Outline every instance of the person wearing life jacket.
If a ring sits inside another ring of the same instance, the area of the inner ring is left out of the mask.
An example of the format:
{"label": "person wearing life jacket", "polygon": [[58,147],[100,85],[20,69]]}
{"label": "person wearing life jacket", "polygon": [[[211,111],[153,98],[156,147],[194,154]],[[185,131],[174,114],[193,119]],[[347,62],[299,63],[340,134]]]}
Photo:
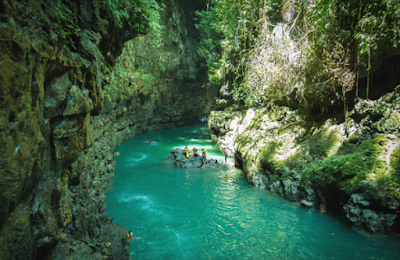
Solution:
{"label": "person wearing life jacket", "polygon": [[196,147],[195,148],[194,146],[193,151],[192,157],[193,156],[197,157],[198,155],[197,151],[198,151]]}
{"label": "person wearing life jacket", "polygon": [[130,230],[127,234],[128,239],[130,240],[133,239],[131,238],[140,239],[140,237],[137,237],[133,236],[132,230],[131,232]]}
{"label": "person wearing life jacket", "polygon": [[203,167],[206,163],[206,150],[202,149],[203,164]]}
{"label": "person wearing life jacket", "polygon": [[190,154],[187,150],[186,152],[186,156],[185,154],[186,158],[188,158],[190,157]]}

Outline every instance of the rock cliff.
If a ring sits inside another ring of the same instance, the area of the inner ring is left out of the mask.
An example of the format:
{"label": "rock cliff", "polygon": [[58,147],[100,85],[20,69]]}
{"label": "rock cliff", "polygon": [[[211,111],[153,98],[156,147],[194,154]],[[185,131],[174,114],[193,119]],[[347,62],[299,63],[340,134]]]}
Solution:
{"label": "rock cliff", "polygon": [[304,206],[324,211],[339,212],[347,217],[350,225],[357,228],[368,230],[373,233],[388,233],[399,229],[400,183],[400,163],[399,159],[400,143],[398,128],[400,116],[400,101],[399,86],[395,91],[385,95],[377,100],[358,100],[346,123],[331,118],[316,122],[298,111],[283,107],[252,109],[247,110],[233,107],[229,107],[223,111],[215,111],[210,114],[209,123],[213,139],[220,149],[227,149],[237,165],[243,167],[251,184],[274,192],[290,200],[299,202]]}
{"label": "rock cliff", "polygon": [[[173,40],[165,44],[163,49],[174,62],[169,68],[161,71],[149,85],[146,77],[139,77],[123,86],[108,77],[114,74],[113,64],[117,67],[135,53],[153,53],[155,48],[137,46],[127,55],[120,57],[125,42],[137,36],[139,31],[129,24],[133,22],[120,17],[117,21],[108,1],[95,0],[83,1],[50,1],[39,0],[35,1],[0,1],[0,136],[1,143],[0,172],[0,259],[129,259],[129,242],[126,238],[126,229],[111,223],[112,219],[107,216],[104,194],[109,182],[114,176],[114,163],[112,152],[118,144],[138,133],[163,128],[179,126],[207,112],[210,97],[206,88],[201,89],[194,97],[187,92],[203,84],[201,72],[191,73],[194,67],[202,67],[203,62],[192,49],[198,40],[190,17],[196,8],[201,8],[201,1],[196,1],[188,8],[183,1],[165,0],[158,2],[166,7],[161,13],[161,25],[165,27],[165,38],[170,38],[166,33],[174,35]],[[144,60],[134,64],[136,70],[144,66]],[[122,96],[115,94],[119,91],[125,91]],[[150,35],[139,39],[145,42]],[[166,66],[161,59],[158,66]]]}

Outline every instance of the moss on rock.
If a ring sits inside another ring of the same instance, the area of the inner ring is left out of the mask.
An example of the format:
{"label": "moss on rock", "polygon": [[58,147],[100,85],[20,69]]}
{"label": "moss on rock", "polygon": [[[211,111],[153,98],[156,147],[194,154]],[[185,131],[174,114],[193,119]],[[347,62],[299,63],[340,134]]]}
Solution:
{"label": "moss on rock", "polygon": [[[374,214],[383,218],[380,225],[371,224],[365,218],[347,213],[355,226],[365,226],[373,232],[387,232],[395,227],[393,223],[384,219],[393,219],[400,204],[400,145],[398,118],[400,107],[398,89],[382,97],[378,100],[359,100],[345,123],[337,123],[337,119],[327,119],[323,121],[311,121],[309,116],[301,114],[286,107],[276,107],[272,110],[264,108],[235,112],[228,108],[221,112],[214,112],[210,114],[212,120],[210,124],[211,132],[220,148],[233,147],[234,154],[246,173],[248,181],[256,186],[264,187],[283,196],[321,210],[333,210],[342,211],[360,207],[367,207]],[[369,201],[360,206],[353,198],[359,196]]]}

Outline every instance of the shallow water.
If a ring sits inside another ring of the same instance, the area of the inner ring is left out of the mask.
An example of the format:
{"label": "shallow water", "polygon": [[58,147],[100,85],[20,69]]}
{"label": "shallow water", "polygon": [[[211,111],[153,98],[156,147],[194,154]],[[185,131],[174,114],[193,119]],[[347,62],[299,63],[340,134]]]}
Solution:
{"label": "shallow water", "polygon": [[[107,194],[107,211],[109,216],[114,218],[113,223],[120,224],[133,232],[140,240],[131,239],[131,255],[133,259],[400,259],[400,238],[396,236],[387,237],[366,235],[350,230],[341,221],[330,215],[307,209],[267,191],[250,186],[247,182],[244,173],[237,169],[222,170],[204,169],[182,169],[162,164],[171,149],[188,145],[190,150],[194,145],[207,150],[207,158],[217,158],[220,162],[224,157],[208,138],[208,129],[204,127],[184,127],[174,129],[147,133],[138,135],[122,144],[116,149],[121,155],[117,157],[116,176]],[[149,138],[154,142],[150,144],[146,143]],[[223,174],[228,174],[229,178],[223,178]]]}

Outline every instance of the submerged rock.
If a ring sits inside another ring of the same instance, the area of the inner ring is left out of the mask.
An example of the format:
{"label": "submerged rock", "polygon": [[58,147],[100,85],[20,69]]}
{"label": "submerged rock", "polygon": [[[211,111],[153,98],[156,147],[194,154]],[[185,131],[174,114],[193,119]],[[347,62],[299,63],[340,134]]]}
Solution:
{"label": "submerged rock", "polygon": [[211,159],[207,160],[206,159],[206,163],[203,167],[203,157],[201,156],[196,156],[198,157],[190,156],[188,159],[185,155],[185,153],[182,149],[178,148],[174,148],[176,149],[171,150],[167,158],[164,162],[164,164],[175,165],[176,167],[187,168],[216,168],[214,169],[221,168],[228,168],[227,164],[217,163],[213,162]]}

